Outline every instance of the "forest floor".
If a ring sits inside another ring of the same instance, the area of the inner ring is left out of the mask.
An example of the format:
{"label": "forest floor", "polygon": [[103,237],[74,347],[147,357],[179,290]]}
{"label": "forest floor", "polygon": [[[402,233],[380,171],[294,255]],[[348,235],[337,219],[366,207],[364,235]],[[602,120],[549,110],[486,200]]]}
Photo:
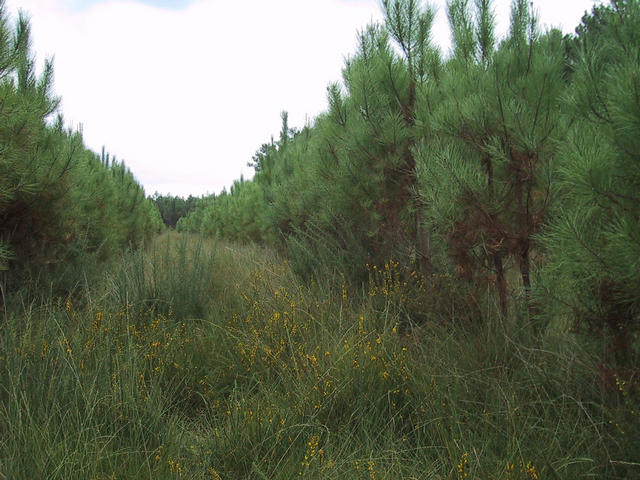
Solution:
{"label": "forest floor", "polygon": [[[437,279],[438,296],[426,279],[402,280],[393,262],[370,267],[370,282],[354,289],[339,275],[304,283],[293,273],[288,263],[269,250],[171,233],[159,237],[147,251],[125,254],[99,281],[86,286],[67,299],[28,300],[17,295],[8,302],[0,326],[0,479],[413,479],[519,479],[640,478],[640,418],[637,389],[619,372],[602,371],[597,357],[579,336],[549,327],[543,335],[514,315],[509,330],[498,317],[476,325],[457,317],[454,292],[446,277]],[[439,317],[423,310],[437,304]]]}

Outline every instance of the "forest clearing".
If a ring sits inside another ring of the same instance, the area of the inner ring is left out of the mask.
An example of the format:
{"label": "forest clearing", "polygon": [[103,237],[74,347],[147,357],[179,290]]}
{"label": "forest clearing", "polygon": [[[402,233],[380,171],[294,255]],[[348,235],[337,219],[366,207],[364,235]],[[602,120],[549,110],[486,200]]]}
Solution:
{"label": "forest clearing", "polygon": [[449,0],[446,5],[454,44],[447,58],[430,41],[434,9],[416,0],[382,0],[383,21],[359,32],[357,53],[344,61],[343,80],[327,87],[329,109],[300,129],[290,127],[284,111],[280,137],[262,145],[250,163],[256,173],[217,194],[199,197],[148,196],[130,169],[107,152],[95,153],[85,146],[81,130],[66,127],[52,90],[53,63],[36,71],[26,16],[11,23],[0,0],[0,480],[29,479],[411,479],[456,480],[637,479],[640,473],[640,0],[617,0],[593,7],[572,34],[540,29],[527,0],[513,0],[509,34],[497,39],[491,0]]}

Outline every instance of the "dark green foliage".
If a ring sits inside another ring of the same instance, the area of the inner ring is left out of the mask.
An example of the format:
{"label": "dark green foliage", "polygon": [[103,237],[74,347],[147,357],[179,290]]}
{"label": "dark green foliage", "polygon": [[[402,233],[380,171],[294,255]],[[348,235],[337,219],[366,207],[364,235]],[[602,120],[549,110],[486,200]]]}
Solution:
{"label": "dark green foliage", "polygon": [[[412,148],[416,141],[415,108],[419,87],[425,85],[438,69],[439,56],[429,43],[429,32],[434,12],[420,7],[419,2],[386,2],[384,6],[387,26],[373,25],[360,32],[358,53],[348,60],[343,72],[344,86],[333,85],[328,88],[329,111],[301,130],[290,130],[285,113],[280,138],[262,146],[250,164],[257,170],[253,182],[237,182],[228,193],[224,192],[214,199],[199,224],[188,219],[179,226],[190,230],[221,234],[233,239],[266,241],[293,255],[293,261],[299,260],[300,270],[312,273],[318,263],[324,263],[319,252],[333,252],[333,259],[321,256],[337,268],[351,272],[356,278],[363,275],[366,261],[383,263],[390,256],[400,259],[407,267],[420,262],[426,271],[430,263],[427,237],[422,227],[416,194],[417,178]],[[401,50],[402,55],[397,54],[390,43],[390,35]]]}
{"label": "dark green foliage", "polygon": [[[557,139],[562,138],[565,129],[561,106],[563,63],[562,39],[558,32],[550,32],[537,39],[532,19],[526,29],[520,24],[530,17],[524,4],[514,8],[511,34],[494,53],[485,52],[476,60],[477,45],[456,46],[456,55],[448,64],[439,87],[439,108],[422,111],[423,123],[432,127],[419,150],[422,186],[427,215],[442,245],[446,245],[457,274],[468,281],[490,281],[496,285],[503,317],[508,313],[508,269],[511,264],[519,269],[522,284],[527,295],[531,284],[532,255],[536,248],[533,237],[541,228],[548,215],[552,195]],[[469,26],[463,11],[451,18],[463,26],[452,25],[453,31],[471,29],[471,33],[454,37],[455,42],[470,42],[488,28],[478,24]]]}
{"label": "dark green foliage", "polygon": [[561,207],[549,231],[543,238],[549,252],[550,260],[545,269],[541,289],[545,299],[553,298],[555,302],[544,302],[553,316],[566,315],[577,326],[605,333],[611,340],[607,353],[627,362],[632,361],[632,346],[638,344],[637,333],[640,329],[640,174],[638,167],[640,160],[640,6],[638,1],[619,1],[608,7],[597,7],[591,16],[585,17],[574,42],[577,54],[571,92],[566,101],[575,120],[561,149],[564,160],[560,169],[559,185],[563,196]]}
{"label": "dark green foliage", "polygon": [[170,228],[175,228],[178,221],[196,209],[197,204],[200,199],[191,195],[186,199],[176,196],[164,196],[156,192],[152,198],[159,211],[165,225]]}
{"label": "dark green foliage", "polygon": [[82,280],[77,270],[80,265],[100,261],[122,248],[140,245],[159,228],[157,211],[131,173],[122,163],[98,156],[84,147],[81,133],[65,129],[60,115],[52,122],[59,101],[52,95],[53,67],[51,61],[46,61],[41,74],[37,77],[30,47],[30,29],[28,20],[21,15],[13,29],[8,23],[4,2],[0,2],[0,141],[0,269],[3,273],[2,288],[19,288],[29,282],[29,287],[46,286],[66,291]]}
{"label": "dark green foliage", "polygon": [[[329,109],[301,130],[291,130],[285,113],[280,139],[262,145],[250,164],[257,170],[253,181],[237,181],[230,191],[208,199],[179,223],[180,229],[270,244],[288,255],[297,272],[310,277],[328,271],[345,271],[356,283],[366,278],[365,263],[381,264],[390,259],[398,260],[406,273],[419,269],[434,286],[441,275],[454,279],[473,316],[489,318],[499,311],[504,319],[539,320],[550,310],[599,332],[603,326],[630,349],[638,323],[640,287],[637,180],[638,96],[638,2],[630,0],[595,7],[571,37],[556,31],[540,32],[527,0],[512,1],[510,34],[499,42],[495,35],[493,6],[489,0],[451,0],[447,5],[454,43],[451,56],[444,61],[428,41],[433,12],[416,0],[383,0],[384,25],[371,25],[360,32],[357,53],[346,61],[342,82],[328,86]],[[559,302],[547,301],[552,294]]]}

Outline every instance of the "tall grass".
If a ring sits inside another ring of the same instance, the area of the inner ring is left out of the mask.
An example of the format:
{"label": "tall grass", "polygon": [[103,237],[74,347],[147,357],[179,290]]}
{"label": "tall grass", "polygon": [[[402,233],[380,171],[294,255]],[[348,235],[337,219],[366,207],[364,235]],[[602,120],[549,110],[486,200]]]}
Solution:
{"label": "tall grass", "polygon": [[158,238],[147,251],[141,250],[125,253],[121,261],[108,276],[109,301],[124,305],[145,305],[167,314],[170,308],[179,318],[202,318],[208,310],[213,299],[214,259],[215,246],[211,240],[206,241],[194,235],[167,232]]}
{"label": "tall grass", "polygon": [[[560,331],[537,334],[527,325],[511,327],[507,337],[496,316],[474,324],[461,309],[446,278],[401,282],[393,263],[370,268],[370,281],[360,288],[349,286],[340,275],[305,283],[273,252],[255,247],[202,241],[195,236],[162,236],[150,250],[127,255],[84,295],[84,301],[54,301],[11,306],[0,327],[0,479],[108,479],[112,478],[223,479],[461,479],[633,478],[640,473],[638,391],[621,371],[607,384],[596,359],[576,336]],[[415,313],[440,308],[438,315]]]}

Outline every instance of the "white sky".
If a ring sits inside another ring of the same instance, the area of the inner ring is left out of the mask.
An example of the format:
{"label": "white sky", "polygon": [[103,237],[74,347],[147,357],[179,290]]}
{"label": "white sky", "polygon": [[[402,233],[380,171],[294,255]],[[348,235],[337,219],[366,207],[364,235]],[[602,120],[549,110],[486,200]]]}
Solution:
{"label": "white sky", "polygon": [[[327,108],[326,88],[329,83],[340,80],[345,57],[356,51],[356,32],[382,16],[377,0],[7,0],[8,11],[14,15],[20,8],[31,16],[34,49],[40,65],[45,57],[54,56],[55,93],[62,97],[61,108],[68,126],[82,126],[86,145],[97,152],[104,146],[132,169],[148,194],[199,195],[219,192],[243,174],[247,179],[253,172],[246,165],[260,145],[279,135],[281,110],[288,110],[290,126],[301,127]],[[557,26],[571,33],[586,10],[590,10],[595,0],[534,0],[542,26]],[[439,10],[432,36],[446,53],[450,43],[443,0],[432,0]],[[493,0],[500,34],[507,31],[510,0]]]}

